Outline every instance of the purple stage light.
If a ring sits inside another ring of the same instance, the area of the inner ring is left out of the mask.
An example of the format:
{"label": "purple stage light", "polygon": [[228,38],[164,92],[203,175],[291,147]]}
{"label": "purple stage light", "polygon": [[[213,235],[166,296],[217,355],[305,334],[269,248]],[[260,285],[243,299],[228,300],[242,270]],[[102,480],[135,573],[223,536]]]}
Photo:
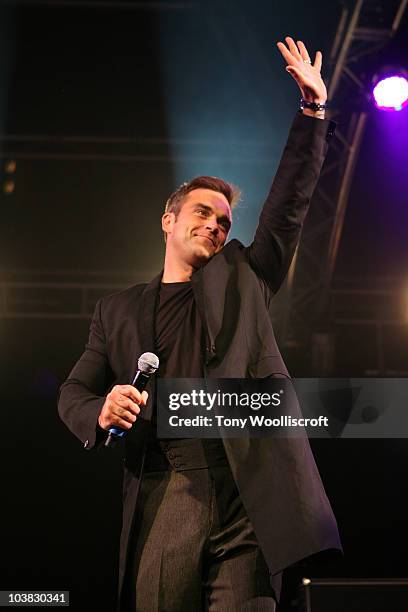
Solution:
{"label": "purple stage light", "polygon": [[373,95],[377,108],[388,111],[401,111],[408,103],[408,80],[405,76],[394,74],[383,78],[377,82],[373,90]]}

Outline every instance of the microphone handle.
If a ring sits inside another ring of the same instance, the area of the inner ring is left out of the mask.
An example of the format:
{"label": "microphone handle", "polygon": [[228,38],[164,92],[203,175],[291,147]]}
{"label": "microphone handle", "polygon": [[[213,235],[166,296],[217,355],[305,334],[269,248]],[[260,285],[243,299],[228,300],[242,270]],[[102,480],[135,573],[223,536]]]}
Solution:
{"label": "microphone handle", "polygon": [[[119,440],[124,437],[128,430],[123,429],[118,427],[111,427],[109,430],[109,434],[106,440],[104,445],[107,447],[112,447]],[[150,374],[138,370],[131,384],[133,386],[139,391],[142,392],[145,388],[150,378]]]}

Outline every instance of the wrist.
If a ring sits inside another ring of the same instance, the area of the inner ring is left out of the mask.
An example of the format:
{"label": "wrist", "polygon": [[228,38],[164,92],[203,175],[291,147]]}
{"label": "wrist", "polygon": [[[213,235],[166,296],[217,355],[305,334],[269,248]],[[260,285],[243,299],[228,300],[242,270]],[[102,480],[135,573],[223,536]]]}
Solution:
{"label": "wrist", "polygon": [[301,101],[303,101],[308,104],[312,104],[327,105],[327,97],[314,97],[312,98],[309,96],[306,97],[302,95],[301,97]]}
{"label": "wrist", "polygon": [[300,101],[300,109],[302,113],[310,116],[318,118],[323,119],[325,115],[326,104],[325,102],[311,101],[306,100],[302,97]]}
{"label": "wrist", "polygon": [[324,110],[318,111],[314,111],[310,109],[303,109],[301,110],[302,114],[312,117],[320,119],[324,119],[325,117],[325,112]]}
{"label": "wrist", "polygon": [[320,102],[316,101],[318,100],[310,101],[306,100],[302,97],[301,96],[300,103],[300,108],[301,110],[305,109],[309,109],[315,111],[320,111],[325,110],[327,105],[326,101]]}

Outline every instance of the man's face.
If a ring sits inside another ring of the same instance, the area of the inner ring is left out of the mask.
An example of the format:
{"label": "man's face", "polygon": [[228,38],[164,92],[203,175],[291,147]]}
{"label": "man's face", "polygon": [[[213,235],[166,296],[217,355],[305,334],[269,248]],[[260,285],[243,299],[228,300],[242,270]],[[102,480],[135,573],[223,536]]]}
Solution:
{"label": "man's face", "polygon": [[177,218],[174,213],[164,213],[162,222],[163,230],[167,233],[166,253],[180,262],[198,268],[205,264],[210,258],[221,250],[225,242],[232,223],[231,209],[227,200],[223,194],[208,189],[200,188],[188,193],[181,205]]}

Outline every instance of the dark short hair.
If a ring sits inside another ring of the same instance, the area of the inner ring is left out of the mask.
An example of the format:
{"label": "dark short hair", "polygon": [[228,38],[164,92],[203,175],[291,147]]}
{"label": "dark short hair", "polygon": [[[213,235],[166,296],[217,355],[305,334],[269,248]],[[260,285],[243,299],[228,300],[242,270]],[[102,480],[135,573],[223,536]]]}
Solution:
{"label": "dark short hair", "polygon": [[232,210],[236,206],[241,196],[241,192],[239,188],[233,184],[225,181],[217,177],[209,176],[198,176],[179,186],[178,189],[171,194],[166,203],[165,212],[173,212],[177,216],[180,211],[183,200],[188,193],[196,189],[207,189],[221,193],[225,196]]}

